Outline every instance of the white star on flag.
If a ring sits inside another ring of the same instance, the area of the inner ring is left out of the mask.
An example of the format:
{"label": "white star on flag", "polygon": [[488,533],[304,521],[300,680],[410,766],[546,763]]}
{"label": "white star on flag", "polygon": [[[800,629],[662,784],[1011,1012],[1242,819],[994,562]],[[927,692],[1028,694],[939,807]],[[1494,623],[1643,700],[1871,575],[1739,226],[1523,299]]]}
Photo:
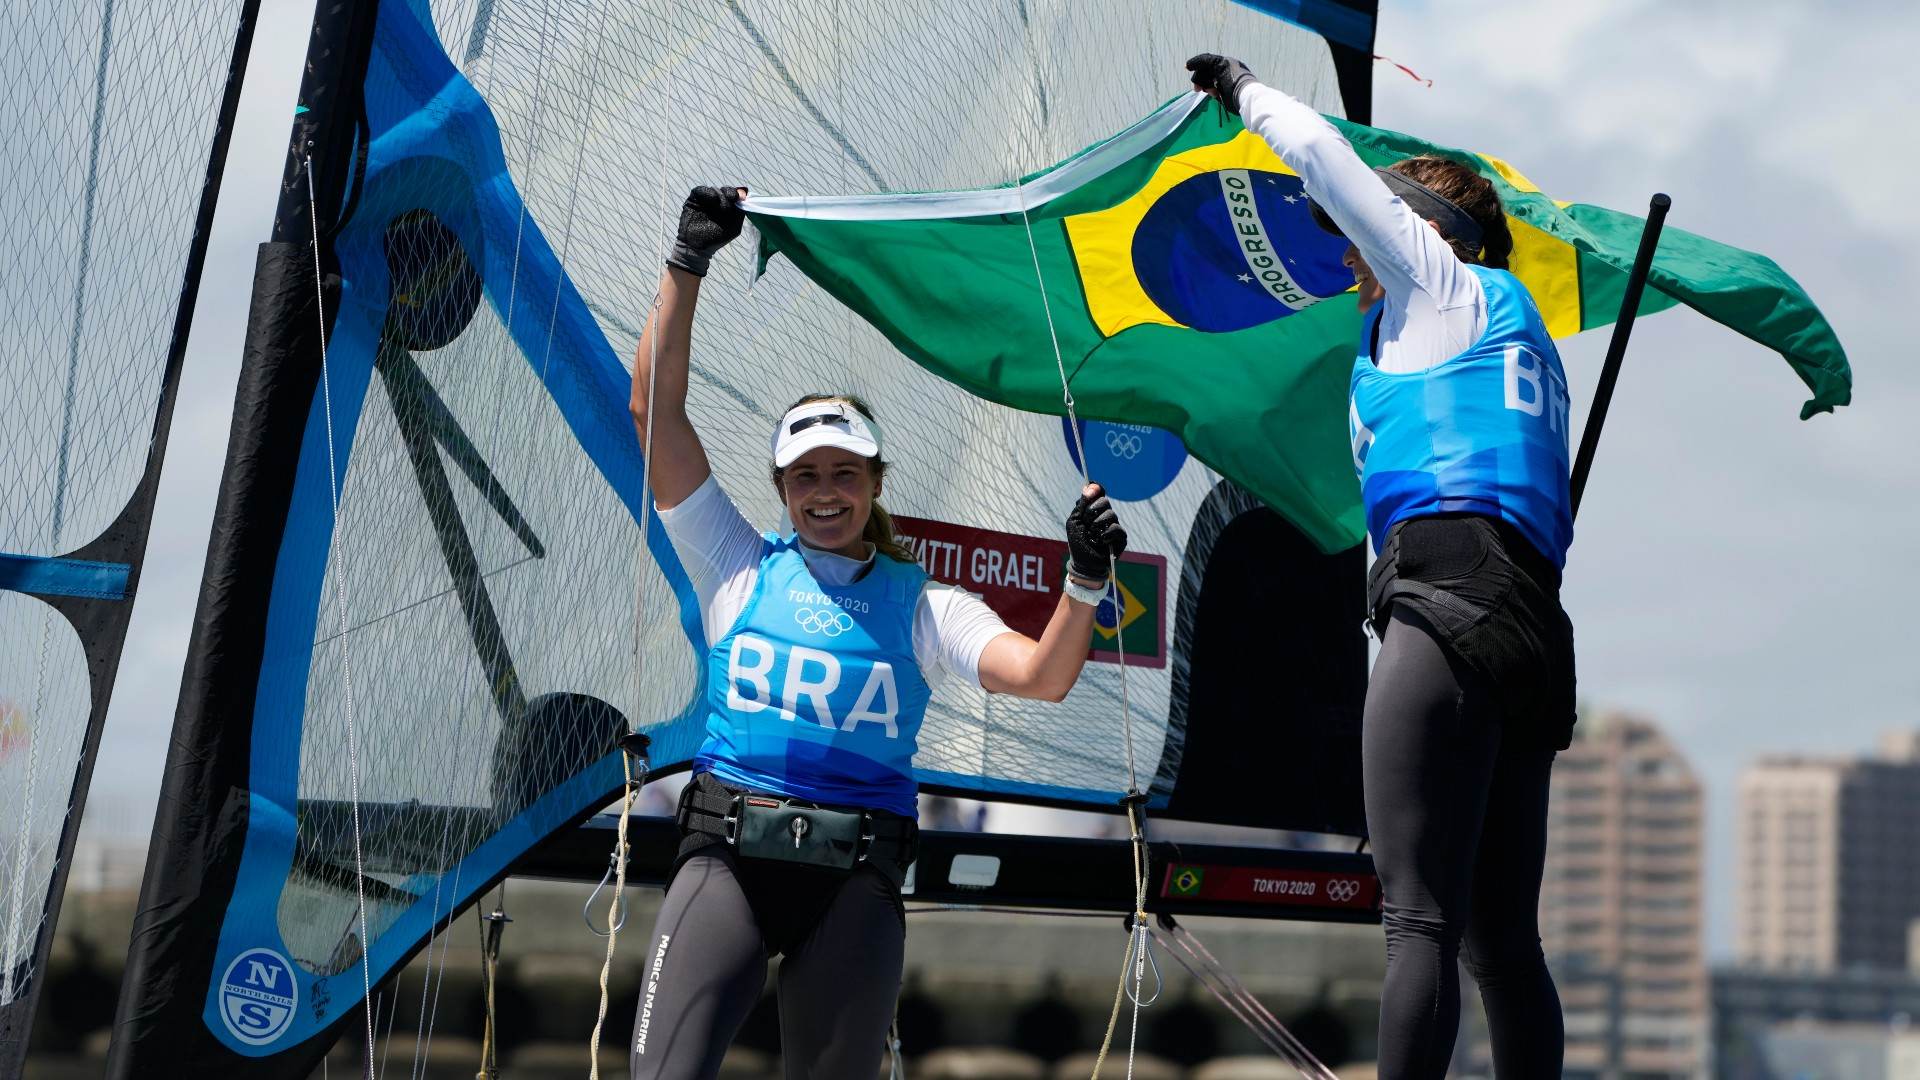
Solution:
{"label": "white star on flag", "polygon": [[1252,283],[1253,279],[1249,274],[1240,274],[1238,277],[1238,281],[1245,283]]}

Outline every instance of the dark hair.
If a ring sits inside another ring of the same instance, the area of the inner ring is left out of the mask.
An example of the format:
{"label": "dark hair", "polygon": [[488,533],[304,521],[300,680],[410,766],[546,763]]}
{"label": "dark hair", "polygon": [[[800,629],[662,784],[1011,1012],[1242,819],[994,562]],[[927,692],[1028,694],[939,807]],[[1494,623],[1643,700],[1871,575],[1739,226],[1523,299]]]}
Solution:
{"label": "dark hair", "polygon": [[[910,549],[896,537],[891,517],[876,499],[871,503],[869,516],[863,529],[862,538],[873,544],[876,550],[900,562],[914,563],[918,561]],[[853,407],[869,420],[877,420],[871,406],[856,394],[811,394],[803,396],[788,407],[787,412],[804,405],[819,402],[843,402]],[[888,466],[882,458],[876,456],[868,460],[871,473],[876,484],[883,480]],[[776,467],[771,470],[771,479],[784,500],[784,469]]]}
{"label": "dark hair", "polygon": [[1482,228],[1482,251],[1469,250],[1462,240],[1447,236],[1456,254],[1462,261],[1500,269],[1507,269],[1513,245],[1500,198],[1491,181],[1464,164],[1438,156],[1422,155],[1397,162],[1389,169],[1424,186],[1461,209]]}

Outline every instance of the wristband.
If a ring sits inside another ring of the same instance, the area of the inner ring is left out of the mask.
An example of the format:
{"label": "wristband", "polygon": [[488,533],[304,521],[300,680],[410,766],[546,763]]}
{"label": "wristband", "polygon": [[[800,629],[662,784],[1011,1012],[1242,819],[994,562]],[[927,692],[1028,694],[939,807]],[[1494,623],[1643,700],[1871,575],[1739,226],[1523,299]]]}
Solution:
{"label": "wristband", "polygon": [[706,276],[710,265],[711,254],[698,251],[681,242],[677,242],[666,259],[667,265],[679,268],[700,277]]}
{"label": "wristband", "polygon": [[1108,596],[1108,582],[1103,579],[1096,587],[1089,587],[1081,584],[1070,576],[1064,580],[1063,586],[1067,599],[1091,606],[1096,607]]}

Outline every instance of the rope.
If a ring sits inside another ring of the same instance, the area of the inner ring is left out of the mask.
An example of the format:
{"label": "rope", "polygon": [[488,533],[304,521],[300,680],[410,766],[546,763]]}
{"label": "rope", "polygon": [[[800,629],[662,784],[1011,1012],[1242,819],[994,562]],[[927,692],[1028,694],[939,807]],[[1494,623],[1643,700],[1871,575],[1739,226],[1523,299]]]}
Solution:
{"label": "rope", "polygon": [[[1145,907],[1150,857],[1146,847],[1141,806],[1145,802],[1139,787],[1134,747],[1123,630],[1120,617],[1125,608],[1118,587],[1118,558],[1110,554],[1107,600],[1115,607],[1115,652],[1118,664],[1121,702],[1121,722],[1128,786],[1125,800],[1132,844],[1134,908],[1129,927],[1128,947],[1110,1020],[1092,1072],[1092,1080],[1097,1080],[1115,1034],[1122,996],[1132,999],[1133,1008],[1129,1036],[1127,1078],[1132,1079],[1140,1009],[1152,1001],[1142,1002],[1140,992],[1151,947]],[[1019,194],[1020,211],[1063,392],[1062,397],[1084,486],[1092,483],[1081,427],[1058,336],[1022,185]],[[1133,973],[1132,993],[1128,993],[1127,975],[1130,968]]]}
{"label": "rope", "polygon": [[900,1037],[896,1009],[896,1017],[890,1025],[887,1036],[887,1047],[889,1054],[889,1069],[888,1080],[906,1080],[906,1076],[902,1054],[902,1043]]}
{"label": "rope", "polygon": [[[1117,1024],[1126,985],[1126,973],[1131,964],[1131,949],[1124,958],[1108,1022],[1096,1058],[1092,1073],[1092,1080],[1097,1080],[1110,1049]],[[1131,1062],[1129,1062],[1129,1074],[1131,1071]]]}
{"label": "rope", "polygon": [[476,907],[480,937],[484,1012],[483,1035],[480,1053],[480,1067],[475,1080],[499,1080],[496,1039],[496,998],[498,961],[505,924],[512,920],[504,913],[504,897],[506,882],[502,881],[497,895],[495,907],[491,914],[481,914]]}
{"label": "rope", "polygon": [[[646,778],[647,764],[643,758],[640,781],[636,782],[633,773],[634,755],[622,748],[624,782],[614,848],[610,858],[613,864],[614,890],[608,906],[606,948],[598,981],[599,997],[594,1028],[590,1037],[590,1080],[599,1080],[599,1046],[609,999],[609,980],[618,934],[626,919],[622,904],[629,853],[628,828],[633,799]],[[644,685],[642,636],[646,625],[646,568],[648,561],[648,530],[651,514],[651,467],[654,429],[652,422],[657,381],[659,326],[650,338],[646,419],[642,449],[638,555],[635,586],[634,646],[635,699],[637,703]],[[656,212],[663,221],[670,218],[666,196],[665,140],[659,140],[663,150],[656,158]],[[657,290],[651,302],[648,323],[656,321],[660,311],[660,294]],[[596,49],[595,66],[597,72],[601,54]],[[576,189],[579,161],[576,157],[575,170]],[[570,235],[572,208],[570,203],[568,229]],[[658,253],[664,267],[664,249]],[[667,92],[671,103],[671,79]]]}
{"label": "rope", "polygon": [[323,417],[326,433],[329,485],[333,523],[336,600],[341,625],[340,646],[348,752],[350,798],[360,956],[363,979],[363,1011],[365,1015],[366,1054],[365,1063],[368,1080],[374,1080],[374,1030],[364,877],[357,736],[347,634],[348,616],[344,563],[345,546],[340,543],[342,522],[340,490],[336,459],[324,295],[317,213],[317,200],[310,154],[303,161],[307,181],[314,264],[323,396]]}
{"label": "rope", "polygon": [[605,954],[598,981],[599,997],[595,1023],[590,1039],[590,1080],[599,1080],[599,1047],[609,1000],[609,979],[618,933],[626,919],[621,911],[629,851],[627,839],[629,815],[634,796],[645,781],[646,767],[643,760],[639,781],[635,780],[633,771],[634,755],[622,748],[621,753],[625,778],[613,857],[614,869],[614,890],[609,902]]}

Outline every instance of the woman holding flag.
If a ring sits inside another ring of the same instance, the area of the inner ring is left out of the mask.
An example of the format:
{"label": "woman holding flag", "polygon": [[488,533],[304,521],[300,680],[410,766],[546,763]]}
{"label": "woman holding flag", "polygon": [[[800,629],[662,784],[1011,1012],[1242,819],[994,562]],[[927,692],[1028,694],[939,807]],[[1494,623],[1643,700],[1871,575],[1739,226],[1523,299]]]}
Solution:
{"label": "woman holding flag", "polygon": [[688,195],[656,302],[637,349],[630,409],[650,465],[653,502],[699,602],[707,639],[707,733],[678,812],[684,842],[649,947],[630,1060],[634,1078],[711,1079],[765,984],[768,957],[784,955],[777,980],[786,1077],[873,1077],[878,1071],[900,984],[905,949],[901,883],[915,848],[916,787],[910,764],[933,684],[958,677],[991,692],[1058,701],[1073,687],[1087,658],[1093,617],[1127,537],[1100,486],[1088,484],[1065,521],[1070,564],[1052,617],[1037,641],[1010,629],[976,595],[928,580],[878,502],[886,475],[881,429],[864,401],[847,394],[807,395],[792,405],[770,433],[769,472],[794,529],[790,535],[759,534],[718,484],[686,409],[693,316],[709,260],[742,230],[744,189],[701,187]]}
{"label": "woman holding flag", "polygon": [[1459,1014],[1457,959],[1463,946],[1488,1016],[1495,1070],[1500,1077],[1560,1076],[1564,1037],[1559,1001],[1540,946],[1537,918],[1552,760],[1569,743],[1574,714],[1573,632],[1558,596],[1571,530],[1566,386],[1556,349],[1525,286],[1505,269],[1513,242],[1492,183],[1460,163],[1428,156],[1370,169],[1328,121],[1283,92],[1264,85],[1238,60],[1206,53],[1187,62],[1194,86],[1217,98],[1301,177],[1322,228],[1345,236],[1362,319],[1348,414],[1370,536],[1378,555],[1369,579],[1371,619],[1381,643],[1363,713],[1362,753],[1368,830],[1383,891],[1388,956],[1379,1033],[1380,1076],[1397,1080],[1444,1077],[1452,1054]]}

